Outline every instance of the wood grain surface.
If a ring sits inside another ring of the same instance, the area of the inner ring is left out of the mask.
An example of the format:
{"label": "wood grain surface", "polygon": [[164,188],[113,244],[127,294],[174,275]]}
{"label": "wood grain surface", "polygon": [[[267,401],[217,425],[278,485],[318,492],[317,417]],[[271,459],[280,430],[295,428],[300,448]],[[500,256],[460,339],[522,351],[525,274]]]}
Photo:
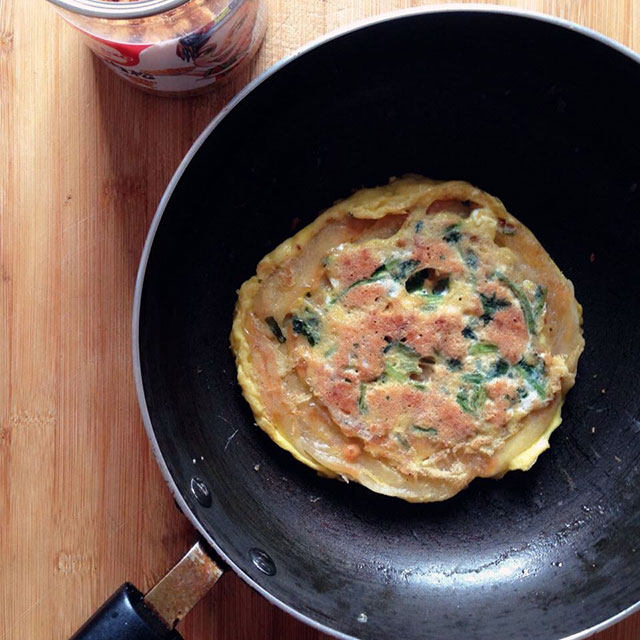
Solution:
{"label": "wood grain surface", "polygon": [[[420,3],[392,0],[270,0],[268,37],[252,67],[221,92],[186,100],[162,99],[147,95],[124,83],[94,59],[79,37],[44,0],[0,0],[0,640],[64,639],[126,578],[146,591],[195,540],[194,531],[175,506],[157,468],[144,433],[135,396],[130,349],[130,315],[136,269],[149,223],[167,182],[194,139],[231,96],[253,76],[309,40],[360,18]],[[241,640],[250,639],[319,640],[327,637],[280,612],[229,572],[180,627],[186,640]],[[546,12],[577,21],[640,51],[640,3],[636,0],[516,0],[502,4]],[[639,614],[598,635],[596,640],[640,640]]]}

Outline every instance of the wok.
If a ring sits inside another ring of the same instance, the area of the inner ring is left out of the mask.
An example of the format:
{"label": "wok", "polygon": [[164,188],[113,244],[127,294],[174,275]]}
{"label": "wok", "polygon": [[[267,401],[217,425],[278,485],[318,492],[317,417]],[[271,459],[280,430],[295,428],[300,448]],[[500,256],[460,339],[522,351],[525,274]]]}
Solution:
{"label": "wok", "polygon": [[[458,9],[420,10],[375,20],[314,44],[275,67],[253,83],[212,122],[187,155],[163,197],[145,246],[137,284],[133,331],[137,384],[145,423],[162,471],[182,510],[219,556],[262,595],[298,618],[337,637],[470,640],[583,638],[640,607],[640,396],[638,392],[640,199],[640,57],[604,37],[556,19],[506,10]],[[237,288],[252,274],[259,259],[330,204],[359,187],[376,185],[409,171],[440,179],[465,179],[501,198],[509,210],[531,229],[573,284],[584,309],[585,351],[550,449],[528,473],[511,472],[501,480],[476,480],[460,494],[444,503],[410,504],[374,493],[361,486],[322,478],[277,447],[257,426],[239,390],[228,340]]]}

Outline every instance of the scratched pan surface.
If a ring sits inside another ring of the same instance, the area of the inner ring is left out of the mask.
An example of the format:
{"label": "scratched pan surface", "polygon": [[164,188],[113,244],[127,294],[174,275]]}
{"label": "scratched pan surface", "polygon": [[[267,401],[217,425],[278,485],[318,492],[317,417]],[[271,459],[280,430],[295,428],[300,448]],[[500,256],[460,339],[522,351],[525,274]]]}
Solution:
{"label": "scratched pan surface", "polygon": [[[146,421],[160,464],[183,509],[202,533],[244,578],[275,602],[309,622],[344,637],[469,640],[504,638],[553,639],[579,634],[633,608],[640,598],[640,403],[638,366],[640,277],[640,65],[637,57],[587,34],[538,18],[495,12],[458,11],[415,14],[370,24],[317,45],[260,80],[214,127],[190,155],[164,197],[142,260],[134,324],[138,381]],[[563,426],[552,436],[552,446],[529,473],[510,473],[501,481],[481,480],[445,503],[416,505],[374,494],[361,486],[323,479],[278,448],[257,428],[239,391],[228,336],[238,286],[253,273],[257,260],[291,234],[294,217],[307,224],[324,208],[356,187],[381,183],[404,172],[468,180],[500,198],[532,230],[574,285],[584,309],[585,352],[580,362],[577,383],[565,404]],[[199,504],[189,486],[197,475],[211,491],[211,506]],[[262,568],[255,565],[256,550],[264,551]]]}

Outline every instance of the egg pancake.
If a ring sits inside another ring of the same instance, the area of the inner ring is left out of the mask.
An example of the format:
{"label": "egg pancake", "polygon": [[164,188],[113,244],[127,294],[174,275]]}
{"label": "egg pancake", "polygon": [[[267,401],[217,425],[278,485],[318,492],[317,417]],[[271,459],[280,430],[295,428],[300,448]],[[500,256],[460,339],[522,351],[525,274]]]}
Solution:
{"label": "egg pancake", "polygon": [[549,435],[559,424],[562,399],[574,383],[578,358],[582,350],[581,311],[572,286],[529,230],[505,210],[501,201],[463,181],[436,182],[413,174],[380,187],[360,190],[332,207],[261,260],[256,274],[240,288],[231,337],[241,387],[258,424],[279,445],[319,473],[361,483],[374,491],[416,502],[443,500],[463,489],[475,477],[500,477],[510,469],[528,470],[548,444]]}

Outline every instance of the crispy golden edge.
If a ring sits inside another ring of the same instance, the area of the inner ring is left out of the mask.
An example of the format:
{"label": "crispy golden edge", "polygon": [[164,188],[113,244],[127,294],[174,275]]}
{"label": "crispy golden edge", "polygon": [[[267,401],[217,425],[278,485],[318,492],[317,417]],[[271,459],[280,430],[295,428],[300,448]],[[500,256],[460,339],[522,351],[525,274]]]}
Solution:
{"label": "crispy golden edge", "polygon": [[244,333],[244,320],[249,313],[255,295],[260,287],[257,276],[253,277],[244,283],[239,291],[238,302],[235,309],[231,335],[231,345],[236,357],[237,375],[244,396],[252,409],[257,425],[265,431],[279,446],[288,451],[297,459],[315,470],[328,476],[335,477],[336,474],[300,451],[279,432],[276,425],[267,417],[261,398],[259,386],[254,379],[251,363],[251,351]]}

